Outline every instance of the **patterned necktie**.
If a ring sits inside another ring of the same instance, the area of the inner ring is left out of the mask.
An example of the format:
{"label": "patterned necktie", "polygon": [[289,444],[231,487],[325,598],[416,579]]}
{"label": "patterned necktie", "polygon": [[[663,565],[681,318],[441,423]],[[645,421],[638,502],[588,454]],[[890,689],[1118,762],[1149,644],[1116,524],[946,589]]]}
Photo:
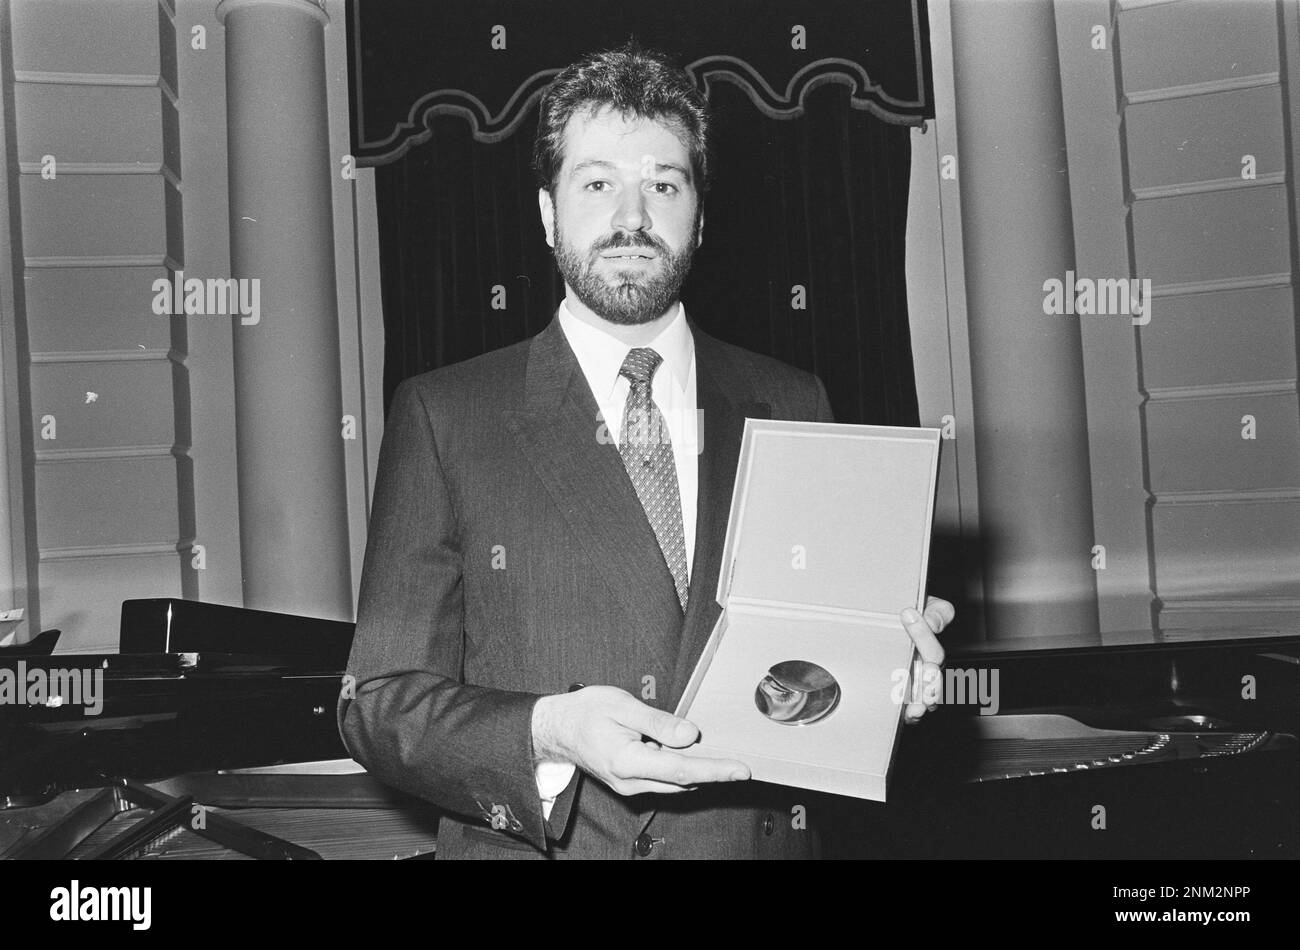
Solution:
{"label": "patterned necktie", "polygon": [[679,602],[684,612],[688,594],[688,579],[681,500],[671,439],[661,412],[652,399],[651,390],[654,373],[662,361],[661,355],[651,348],[634,348],[627,354],[619,373],[630,381],[630,390],[626,403],[619,449],[626,469],[672,575]]}

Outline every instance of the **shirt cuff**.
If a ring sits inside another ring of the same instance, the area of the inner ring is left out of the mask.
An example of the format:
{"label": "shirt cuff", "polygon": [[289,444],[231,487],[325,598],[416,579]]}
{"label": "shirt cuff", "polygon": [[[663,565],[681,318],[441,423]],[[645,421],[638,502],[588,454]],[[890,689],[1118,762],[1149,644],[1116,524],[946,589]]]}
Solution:
{"label": "shirt cuff", "polygon": [[569,763],[541,762],[536,766],[535,775],[538,791],[541,801],[544,818],[548,821],[556,799],[568,786],[576,771],[576,767]]}

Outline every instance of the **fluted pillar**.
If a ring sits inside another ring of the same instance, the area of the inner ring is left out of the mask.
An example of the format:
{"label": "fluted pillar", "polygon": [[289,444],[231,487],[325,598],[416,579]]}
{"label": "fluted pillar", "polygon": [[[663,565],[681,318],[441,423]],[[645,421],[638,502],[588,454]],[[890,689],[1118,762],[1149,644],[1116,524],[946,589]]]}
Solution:
{"label": "fluted pillar", "polygon": [[260,280],[260,321],[233,320],[240,524],[245,606],[332,618],[351,618],[351,592],[343,448],[340,433],[341,398],[331,193],[334,162],[329,150],[324,44],[325,12],[310,0],[222,0],[216,14],[225,27],[231,259],[234,277]]}
{"label": "fluted pillar", "polygon": [[951,12],[961,200],[972,371],[981,534],[983,538],[987,628],[990,639],[1098,633],[1096,583],[1091,564],[1093,530],[1081,335],[1077,316],[1045,316],[1043,283],[1073,270],[1074,250],[1054,10],[1050,0],[953,0]]}

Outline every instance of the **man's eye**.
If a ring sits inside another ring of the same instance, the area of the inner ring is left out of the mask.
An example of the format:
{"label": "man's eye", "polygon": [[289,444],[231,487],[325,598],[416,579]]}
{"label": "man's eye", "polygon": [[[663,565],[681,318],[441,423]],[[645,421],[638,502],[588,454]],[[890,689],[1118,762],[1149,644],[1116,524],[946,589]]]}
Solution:
{"label": "man's eye", "polygon": [[599,192],[609,190],[609,182],[601,180],[597,180],[588,183],[584,186],[585,190]]}
{"label": "man's eye", "polygon": [[679,190],[676,186],[668,182],[662,181],[651,182],[651,189],[657,194],[666,196],[676,194]]}

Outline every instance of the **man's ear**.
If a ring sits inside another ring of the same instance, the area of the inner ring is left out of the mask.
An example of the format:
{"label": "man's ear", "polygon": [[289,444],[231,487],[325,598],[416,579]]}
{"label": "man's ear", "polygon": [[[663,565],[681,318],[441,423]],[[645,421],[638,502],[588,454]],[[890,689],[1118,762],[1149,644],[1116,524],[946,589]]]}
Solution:
{"label": "man's ear", "polygon": [[702,208],[698,215],[698,220],[696,230],[696,244],[697,250],[702,244],[702,238],[704,226],[704,213]]}
{"label": "man's ear", "polygon": [[547,243],[550,247],[555,248],[554,235],[554,204],[550,194],[545,188],[539,188],[538,193],[539,210]]}

